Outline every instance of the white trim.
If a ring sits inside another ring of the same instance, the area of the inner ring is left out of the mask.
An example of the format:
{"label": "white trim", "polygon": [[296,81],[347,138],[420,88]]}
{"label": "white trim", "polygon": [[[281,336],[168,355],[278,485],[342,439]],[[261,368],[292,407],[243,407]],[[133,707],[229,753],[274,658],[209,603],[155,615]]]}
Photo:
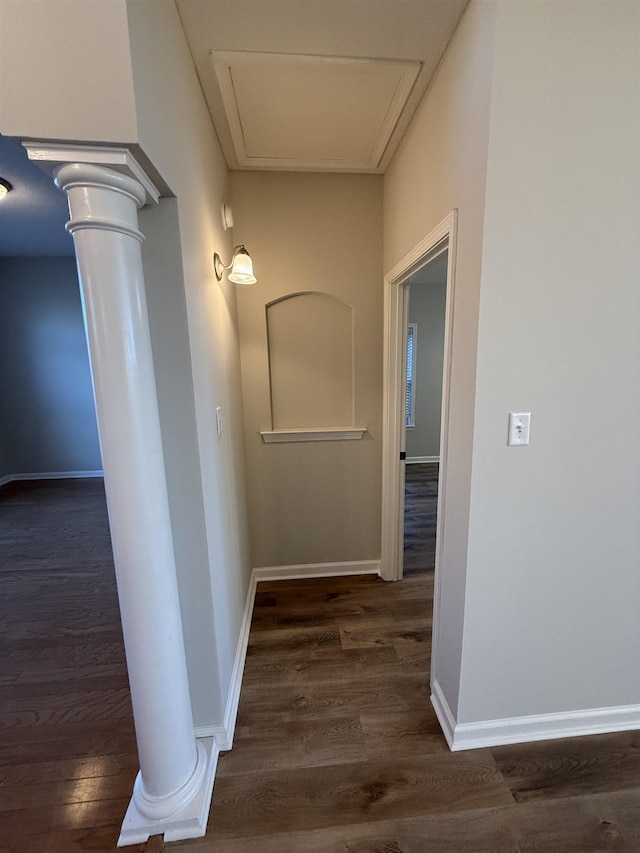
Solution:
{"label": "white trim", "polygon": [[453,750],[472,749],[490,746],[571,737],[640,729],[640,705],[603,708],[579,711],[527,716],[456,725],[454,736]]}
{"label": "white trim", "polygon": [[137,810],[133,800],[129,804],[117,843],[118,847],[145,843],[152,835],[163,834],[165,842],[199,838],[205,836],[215,776],[220,749],[212,738],[199,740],[198,750],[204,750],[205,756],[204,781],[200,788],[196,797],[183,809],[167,818],[154,820],[142,816]]}
{"label": "white trim", "polygon": [[10,482],[15,481],[45,480],[54,479],[103,478],[103,470],[83,470],[81,471],[47,472],[10,474],[0,479],[0,486],[4,485]]}
{"label": "white trim", "polygon": [[56,167],[63,164],[78,163],[107,167],[124,174],[140,183],[144,189],[147,203],[157,203],[160,196],[159,191],[129,149],[120,147],[81,145],[35,141],[25,141],[21,145],[26,149],[29,159],[36,162],[46,171],[52,174]]}
{"label": "white trim", "polygon": [[[403,283],[428,262],[441,254],[447,246],[442,245],[442,249],[439,248],[450,235],[457,216],[457,210],[454,209],[406,255],[390,270],[385,275],[385,281],[395,284]],[[434,249],[439,249],[431,258],[430,255]]]}
{"label": "white trim", "polygon": [[225,751],[232,748],[244,668],[257,585],[256,571],[254,568],[250,579],[231,678],[223,723],[214,725],[195,727],[196,738],[213,737],[219,749]]}
{"label": "white trim", "polygon": [[451,750],[457,751],[520,743],[640,729],[640,704],[507,718],[473,723],[457,724],[450,708],[436,679],[432,686],[431,701]]}
{"label": "white trim", "polygon": [[292,565],[254,568],[253,575],[257,581],[314,578],[368,574],[380,575],[380,561],[375,559],[370,561],[359,561]]}
{"label": "white trim", "polygon": [[400,323],[404,324],[406,311],[402,288],[392,286],[385,276],[384,289],[383,371],[382,502],[381,531],[381,575],[386,580],[397,580],[399,576],[399,564],[402,558],[399,523],[400,516],[403,509],[402,468],[399,463],[400,450],[403,443],[403,429],[400,419],[400,412],[404,413],[402,402],[404,384],[402,370],[404,363],[404,349]]}
{"label": "white trim", "polygon": [[[232,146],[232,152],[240,169],[264,169],[306,171],[378,171],[391,137],[400,119],[421,69],[421,62],[413,59],[391,59],[318,55],[211,50],[211,62],[218,84]],[[266,67],[275,63],[291,65],[292,74],[299,67],[339,67],[353,68],[357,74],[382,65],[398,70],[400,76],[368,156],[351,158],[287,157],[257,156],[247,151],[232,71],[232,67],[253,66],[257,64]]]}
{"label": "white trim", "polygon": [[436,678],[432,679],[431,686],[432,691],[431,696],[431,702],[444,734],[450,749],[454,751],[454,733],[456,725],[455,717]]}
{"label": "white trim", "polygon": [[[409,369],[408,346],[410,336],[412,340],[411,355],[411,391],[410,422],[405,424],[406,429],[415,429],[416,385],[416,377],[415,379],[417,357],[418,341],[418,324],[413,322],[407,322],[407,346],[405,374],[405,392],[404,397],[406,406],[409,378],[408,380]],[[408,334],[411,329],[411,336]]]}
{"label": "white trim", "polygon": [[405,461],[407,465],[408,464],[416,464],[435,463],[439,463],[440,459],[440,456],[416,456],[414,457],[407,457]]}
{"label": "white trim", "polygon": [[261,431],[260,434],[265,443],[276,443],[299,442],[337,440],[361,440],[367,428],[341,428],[322,428],[277,430]]}

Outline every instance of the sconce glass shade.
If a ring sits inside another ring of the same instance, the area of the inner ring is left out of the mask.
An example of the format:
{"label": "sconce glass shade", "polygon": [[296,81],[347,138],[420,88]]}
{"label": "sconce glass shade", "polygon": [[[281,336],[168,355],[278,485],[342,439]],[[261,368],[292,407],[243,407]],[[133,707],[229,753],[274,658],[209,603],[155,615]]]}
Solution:
{"label": "sconce glass shade", "polygon": [[235,252],[232,264],[231,271],[228,276],[228,280],[236,284],[245,285],[255,284],[257,280],[254,275],[251,257],[244,246],[239,246]]}
{"label": "sconce glass shade", "polygon": [[12,189],[12,185],[8,181],[3,178],[0,178],[0,199],[4,198]]}
{"label": "sconce glass shade", "polygon": [[253,270],[252,261],[250,256],[244,245],[235,246],[231,264],[225,265],[218,253],[214,253],[214,269],[217,280],[221,281],[225,271],[230,269],[231,271],[228,276],[228,280],[233,283],[243,285],[251,285],[257,283]]}

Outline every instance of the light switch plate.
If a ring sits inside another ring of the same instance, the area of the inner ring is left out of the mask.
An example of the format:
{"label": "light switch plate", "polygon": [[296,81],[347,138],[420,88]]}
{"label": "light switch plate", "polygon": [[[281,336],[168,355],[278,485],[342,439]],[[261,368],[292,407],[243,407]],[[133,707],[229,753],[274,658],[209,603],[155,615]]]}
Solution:
{"label": "light switch plate", "polygon": [[511,412],[509,415],[508,446],[524,446],[529,445],[531,414],[530,412],[522,413],[515,413]]}
{"label": "light switch plate", "polygon": [[223,422],[222,410],[221,407],[216,407],[216,418],[217,434],[220,435],[222,434]]}

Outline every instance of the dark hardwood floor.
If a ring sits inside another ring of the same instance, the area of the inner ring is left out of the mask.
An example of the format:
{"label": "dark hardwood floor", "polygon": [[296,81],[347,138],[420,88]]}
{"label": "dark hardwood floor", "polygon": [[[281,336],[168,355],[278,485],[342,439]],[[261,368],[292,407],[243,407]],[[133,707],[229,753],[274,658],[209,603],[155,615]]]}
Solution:
{"label": "dark hardwood floor", "polygon": [[640,733],[628,733],[454,753],[450,753],[428,698],[438,465],[407,465],[405,528],[405,580],[393,585],[372,577],[309,580],[260,584],[252,624],[234,747],[220,759],[207,835],[204,839],[166,845],[172,853],[491,853],[640,851]]}
{"label": "dark hardwood floor", "polygon": [[[233,751],[221,755],[206,838],[164,845],[170,853],[508,853],[561,853],[640,852],[640,733],[633,732],[450,754],[430,705],[428,682],[433,579],[432,564],[417,557],[401,583],[390,584],[369,576],[260,584],[253,619]],[[113,851],[137,766],[102,488],[98,481],[13,484],[0,489],[1,666],[0,753],[0,853],[75,853],[79,851]],[[433,507],[415,515],[435,518],[433,472],[425,472]],[[433,560],[433,542],[419,547]],[[159,838],[146,848],[160,850]]]}
{"label": "dark hardwood floor", "polygon": [[435,557],[438,480],[439,465],[435,463],[419,464],[412,463],[405,466],[404,560],[404,576],[408,577],[414,574],[433,570]]}
{"label": "dark hardwood floor", "polygon": [[89,479],[9,483],[0,489],[0,853],[67,853],[115,850],[119,830],[131,793],[138,764],[102,480]]}

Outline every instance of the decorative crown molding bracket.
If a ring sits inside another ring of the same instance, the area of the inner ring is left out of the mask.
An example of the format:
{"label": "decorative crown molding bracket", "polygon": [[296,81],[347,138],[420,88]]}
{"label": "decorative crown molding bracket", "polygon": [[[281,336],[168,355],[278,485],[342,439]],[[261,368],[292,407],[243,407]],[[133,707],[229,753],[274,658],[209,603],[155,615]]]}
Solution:
{"label": "decorative crown molding bracket", "polygon": [[145,189],[145,204],[157,203],[161,193],[129,149],[121,147],[86,145],[78,145],[67,143],[56,143],[36,141],[23,141],[22,145],[26,149],[29,159],[35,162],[45,171],[53,176],[57,167],[72,163],[106,167],[135,180]]}

